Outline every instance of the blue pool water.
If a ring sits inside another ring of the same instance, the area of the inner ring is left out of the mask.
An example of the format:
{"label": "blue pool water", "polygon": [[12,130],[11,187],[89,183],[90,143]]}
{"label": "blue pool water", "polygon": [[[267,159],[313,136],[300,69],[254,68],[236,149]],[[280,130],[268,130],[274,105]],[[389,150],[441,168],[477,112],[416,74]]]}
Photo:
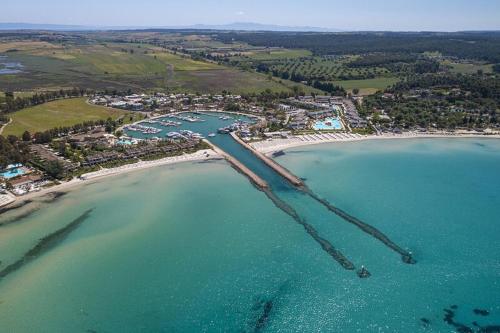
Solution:
{"label": "blue pool water", "polygon": [[25,171],[20,167],[14,167],[2,173],[0,173],[0,177],[2,177],[6,179],[10,179],[25,174]]}
{"label": "blue pool water", "polygon": [[121,140],[117,141],[117,144],[122,145],[131,145],[133,144],[132,140],[124,139],[119,139]]}
{"label": "blue pool water", "polygon": [[341,122],[336,118],[327,118],[325,119],[320,121],[316,121],[312,128],[315,130],[340,130],[343,128]]}

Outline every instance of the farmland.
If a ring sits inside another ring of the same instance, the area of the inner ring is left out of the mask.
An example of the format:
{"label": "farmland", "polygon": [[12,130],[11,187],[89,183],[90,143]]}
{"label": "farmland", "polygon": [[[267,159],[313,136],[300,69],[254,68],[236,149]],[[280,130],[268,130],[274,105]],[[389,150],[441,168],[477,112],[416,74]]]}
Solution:
{"label": "farmland", "polygon": [[399,81],[397,78],[391,77],[379,77],[379,78],[359,80],[354,80],[334,81],[333,83],[342,87],[348,91],[352,91],[354,89],[359,89],[359,95],[367,95],[372,94],[378,91],[382,91],[386,88],[394,84]]}
{"label": "farmland", "polygon": [[117,119],[131,113],[125,111],[92,105],[87,104],[85,98],[70,99],[58,100],[22,110],[8,115],[13,120],[10,124],[6,126],[2,134],[5,135],[20,135],[26,130],[32,133],[39,132],[58,127],[69,126],[87,121],[92,121],[110,118]]}
{"label": "farmland", "polygon": [[268,89],[275,91],[290,91],[292,83],[284,84],[268,79],[265,75],[236,69],[210,62],[192,59],[188,56],[174,53],[162,48],[144,43],[87,42],[71,43],[53,43],[34,41],[14,42],[2,43],[2,50],[9,60],[21,63],[24,67],[22,73],[2,75],[0,82],[0,91],[19,91],[64,89],[77,86],[89,89],[101,90],[172,91],[211,93],[219,93],[224,90],[239,93],[259,92]]}
{"label": "farmland", "polygon": [[244,68],[255,68],[258,72],[269,73],[276,77],[286,80],[291,80],[297,82],[307,82],[312,85],[315,81],[325,83],[332,83],[349,91],[355,88],[359,89],[361,94],[371,94],[384,89],[398,81],[397,76],[398,72],[394,72],[383,66],[367,66],[359,67],[349,66],[352,62],[358,60],[359,56],[350,55],[346,56],[312,56],[309,51],[301,50],[278,50],[266,52],[254,52],[249,54],[233,56],[225,59],[234,66]]}

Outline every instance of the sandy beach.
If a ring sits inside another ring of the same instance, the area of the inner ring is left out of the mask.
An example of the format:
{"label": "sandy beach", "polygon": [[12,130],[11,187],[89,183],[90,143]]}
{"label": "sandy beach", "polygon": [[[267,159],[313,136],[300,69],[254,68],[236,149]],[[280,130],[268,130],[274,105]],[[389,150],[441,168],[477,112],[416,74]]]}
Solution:
{"label": "sandy beach", "polygon": [[260,152],[266,154],[270,154],[281,150],[303,146],[329,143],[344,142],[348,142],[368,140],[406,139],[431,138],[491,138],[500,139],[500,134],[485,135],[477,134],[465,134],[445,133],[447,132],[433,134],[427,133],[413,133],[373,135],[365,135],[346,133],[334,133],[314,134],[298,135],[287,138],[275,138],[264,141],[254,142],[250,144],[253,147]]}
{"label": "sandy beach", "polygon": [[191,154],[185,154],[177,156],[167,157],[162,159],[147,161],[142,161],[113,168],[103,169],[82,175],[81,178],[75,178],[71,180],[49,188],[46,188],[36,192],[31,192],[23,196],[16,197],[10,196],[14,200],[5,201],[4,206],[17,202],[25,201],[54,192],[64,192],[82,185],[87,184],[105,177],[114,176],[134,171],[141,170],[166,165],[188,162],[220,158],[221,156],[211,149],[204,150],[201,150]]}
{"label": "sandy beach", "polygon": [[[304,146],[331,143],[371,140],[406,139],[431,138],[489,138],[500,139],[500,134],[485,135],[464,133],[462,134],[440,132],[435,134],[425,133],[410,133],[394,134],[372,135],[365,135],[346,133],[331,133],[298,135],[285,138],[275,138],[257,142],[249,143],[253,148],[259,152],[268,155],[281,150]],[[185,162],[218,158],[224,158],[219,153],[211,149],[206,150],[201,150],[192,154],[187,154],[149,161],[141,161],[137,163],[124,165],[119,167],[100,170],[82,175],[82,177],[47,188],[18,197],[8,194],[2,195],[0,199],[0,207],[4,207],[14,203],[28,200],[54,192],[63,192],[99,179],[106,177],[118,175],[129,172],[165,165]]]}

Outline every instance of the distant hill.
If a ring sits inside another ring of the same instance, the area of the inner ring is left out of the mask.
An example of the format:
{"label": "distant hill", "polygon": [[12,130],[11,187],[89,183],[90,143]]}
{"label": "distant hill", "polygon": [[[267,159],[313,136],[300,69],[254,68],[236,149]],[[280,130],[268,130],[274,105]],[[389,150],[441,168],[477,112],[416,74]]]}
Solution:
{"label": "distant hill", "polygon": [[301,26],[285,26],[265,24],[256,23],[248,22],[236,22],[231,24],[221,25],[196,25],[184,27],[182,28],[187,29],[214,30],[228,30],[251,31],[280,31],[287,32],[285,31],[296,32],[339,32],[342,30],[334,29],[317,27]]}
{"label": "distant hill", "polygon": [[65,31],[88,30],[95,30],[96,28],[86,26],[70,25],[43,24],[19,23],[0,23],[0,30],[44,30]]}
{"label": "distant hill", "polygon": [[338,32],[342,30],[317,27],[297,26],[285,26],[264,24],[248,22],[235,22],[235,23],[219,25],[208,25],[200,24],[185,26],[95,26],[73,25],[42,24],[22,23],[0,23],[0,30],[41,30],[64,31],[105,30],[130,30],[153,29],[193,30],[222,30],[245,31],[254,31],[307,32]]}

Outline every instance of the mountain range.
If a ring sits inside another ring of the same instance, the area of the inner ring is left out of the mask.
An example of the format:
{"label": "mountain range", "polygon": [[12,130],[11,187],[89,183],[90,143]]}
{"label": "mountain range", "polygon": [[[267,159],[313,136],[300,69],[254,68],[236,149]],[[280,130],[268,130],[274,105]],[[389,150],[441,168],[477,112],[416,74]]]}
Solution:
{"label": "mountain range", "polygon": [[39,30],[62,31],[74,31],[117,30],[131,30],[154,29],[198,30],[223,30],[246,31],[278,31],[283,32],[287,31],[294,32],[338,32],[342,30],[318,27],[298,26],[286,26],[248,22],[236,22],[231,24],[211,25],[201,24],[182,26],[98,26],[76,25],[45,24],[23,23],[0,23],[0,30]]}

